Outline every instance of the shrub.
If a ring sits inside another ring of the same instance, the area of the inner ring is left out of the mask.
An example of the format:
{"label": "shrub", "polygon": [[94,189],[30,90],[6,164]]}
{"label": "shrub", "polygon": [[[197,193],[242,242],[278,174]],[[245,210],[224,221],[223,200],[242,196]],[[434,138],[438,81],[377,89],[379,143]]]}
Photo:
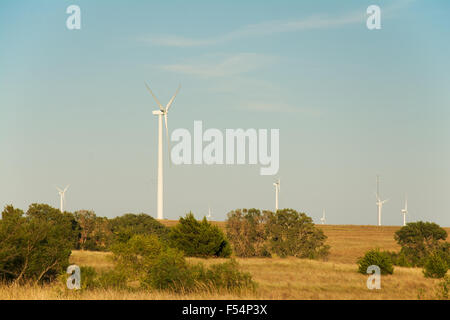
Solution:
{"label": "shrub", "polygon": [[379,249],[373,249],[366,252],[365,256],[358,259],[358,263],[359,267],[358,271],[363,274],[367,274],[367,268],[372,265],[375,265],[379,267],[382,275],[393,274],[394,269],[392,262],[390,258],[389,253],[380,251]]}
{"label": "shrub", "polygon": [[276,254],[281,257],[292,256],[300,258],[308,258],[313,259],[326,257],[329,253],[329,246],[325,244],[326,237],[322,230],[318,229],[314,224],[311,218],[304,213],[299,213],[292,209],[279,210],[275,213],[269,212],[266,225],[266,230],[269,243],[270,252]]}
{"label": "shrub", "polygon": [[102,251],[107,250],[112,240],[112,234],[109,223],[108,219],[106,218],[97,217],[93,211],[82,210],[74,212],[74,217],[79,227],[79,233],[78,242],[75,248],[83,250]]}
{"label": "shrub", "polygon": [[171,289],[175,291],[186,290],[190,290],[194,285],[194,280],[192,272],[184,258],[183,253],[176,249],[171,248],[167,248],[167,250],[163,251],[155,258],[151,266],[143,279],[142,283],[145,287],[149,287],[159,289]]}
{"label": "shrub", "polygon": [[126,273],[117,269],[103,271],[96,280],[95,285],[95,287],[103,289],[123,289],[127,288],[127,277]]}
{"label": "shrub", "polygon": [[81,288],[84,289],[88,289],[93,288],[97,286],[97,279],[98,275],[96,271],[93,267],[89,266],[80,266],[80,276]]}
{"label": "shrub", "polygon": [[205,257],[209,256],[224,257],[229,257],[231,254],[231,247],[223,232],[218,227],[213,225],[204,218],[201,222],[195,219],[192,213],[188,213],[185,218],[180,218],[179,222],[176,226],[172,227],[169,233],[169,243],[172,247],[177,248],[182,251],[188,256],[198,256]]}
{"label": "shrub", "polygon": [[57,209],[44,204],[31,204],[25,216],[23,211],[10,206],[5,207],[0,222],[0,278],[11,281],[20,282],[30,280],[37,282],[44,281],[49,281],[55,278],[66,269],[69,263],[69,257],[76,238],[76,233],[74,220],[71,214],[66,212],[62,213]]}
{"label": "shrub", "polygon": [[450,281],[450,277],[449,276],[445,276],[443,280],[439,283],[438,287],[438,291],[436,295],[436,298],[440,300],[449,300]]}
{"label": "shrub", "polygon": [[209,282],[216,288],[222,288],[230,290],[239,290],[245,288],[249,288],[254,289],[256,285],[252,280],[251,274],[241,272],[236,261],[233,259],[229,261],[224,263],[212,265],[209,270],[207,270],[204,282]]}
{"label": "shrub", "polygon": [[267,238],[265,226],[267,214],[267,212],[262,212],[257,209],[238,209],[228,213],[228,217],[226,227],[227,236],[232,244],[235,255],[239,257],[271,257],[267,247]]}
{"label": "shrub", "polygon": [[428,256],[424,264],[424,267],[423,272],[425,276],[425,277],[434,278],[443,278],[446,274],[448,270],[448,265],[444,258],[443,258],[441,253],[437,252],[434,252]]}
{"label": "shrub", "polygon": [[186,261],[182,252],[175,248],[171,248],[164,244],[155,236],[150,236],[138,235],[131,238],[127,243],[121,244],[116,244],[113,251],[115,264],[114,271],[121,275],[126,275],[126,281],[138,281],[142,288],[166,289],[178,292],[182,292],[198,290],[206,288],[225,288],[228,290],[239,290],[245,287],[254,286],[250,275],[240,272],[236,263],[226,264],[216,264],[209,268],[205,268],[203,264],[191,265]]}
{"label": "shrub", "polygon": [[392,252],[386,251],[386,254],[388,254],[393,264],[394,265],[404,267],[412,267],[412,265],[410,261],[406,255],[402,252],[396,253],[398,252]]}
{"label": "shrub", "polygon": [[447,232],[437,224],[428,222],[418,221],[420,222],[409,223],[396,232],[394,237],[398,244],[402,247],[400,252],[403,254],[412,266],[423,266],[429,254],[444,246],[443,242],[447,237]]}
{"label": "shrub", "polygon": [[113,261],[118,272],[125,273],[131,281],[136,280],[140,281],[145,276],[147,271],[151,268],[156,258],[165,250],[166,250],[162,242],[154,235],[135,235],[126,242],[118,242],[111,246],[111,250],[113,254]]}
{"label": "shrub", "polygon": [[126,242],[130,239],[135,235],[154,235],[158,237],[163,240],[166,240],[168,235],[169,229],[161,223],[152,217],[148,215],[143,213],[139,214],[132,214],[130,213],[110,220],[110,224],[111,230],[114,235],[114,240],[120,242]]}

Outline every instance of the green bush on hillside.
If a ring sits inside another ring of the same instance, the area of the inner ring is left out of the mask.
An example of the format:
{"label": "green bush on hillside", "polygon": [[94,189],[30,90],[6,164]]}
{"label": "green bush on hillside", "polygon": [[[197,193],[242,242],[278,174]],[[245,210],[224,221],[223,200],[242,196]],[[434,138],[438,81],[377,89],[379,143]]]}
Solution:
{"label": "green bush on hillside", "polygon": [[382,275],[393,274],[394,268],[390,257],[388,253],[381,251],[378,249],[372,249],[367,252],[364,256],[358,259],[358,266],[359,264],[358,272],[363,274],[367,274],[367,270],[369,266],[374,265],[379,267]]}
{"label": "green bush on hillside", "polygon": [[438,252],[434,252],[429,255],[425,260],[423,272],[425,277],[432,278],[443,278],[446,274],[449,268],[447,261],[443,258],[442,254]]}
{"label": "green bush on hillside", "polygon": [[196,220],[192,213],[188,213],[185,218],[180,218],[179,223],[171,229],[168,236],[170,246],[183,251],[186,256],[191,256],[206,257],[210,256],[221,257],[229,257],[231,254],[231,247],[223,232],[218,227],[213,225],[209,222],[205,218],[201,221]]}

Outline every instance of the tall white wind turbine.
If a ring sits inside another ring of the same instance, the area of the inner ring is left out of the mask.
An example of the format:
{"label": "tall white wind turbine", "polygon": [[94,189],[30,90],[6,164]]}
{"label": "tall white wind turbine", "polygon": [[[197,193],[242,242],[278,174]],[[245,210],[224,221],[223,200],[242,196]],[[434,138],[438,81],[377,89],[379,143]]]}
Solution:
{"label": "tall white wind turbine", "polygon": [[169,158],[170,156],[170,139],[168,129],[168,111],[180,89],[180,85],[173,96],[167,104],[165,109],[161,104],[148,85],[145,83],[146,88],[151,94],[158,105],[159,109],[152,112],[153,114],[158,116],[158,169],[157,202],[157,219],[164,219],[163,210],[163,153],[162,149],[163,131],[163,122],[162,118],[164,115],[164,120],[165,124],[168,146]]}
{"label": "tall white wind turbine", "polygon": [[65,192],[68,190],[69,186],[68,184],[63,190],[57,187],[55,188],[57,189],[60,196],[60,211],[63,212],[64,212],[65,198]]}
{"label": "tall white wind turbine", "polygon": [[212,216],[211,214],[211,210],[209,206],[208,208],[208,212],[207,219],[210,220]]}
{"label": "tall white wind turbine", "polygon": [[320,220],[322,224],[325,224],[325,220],[326,222],[325,217],[325,209],[323,209],[323,215],[321,219]]}
{"label": "tall white wind turbine", "polygon": [[403,226],[406,226],[406,215],[408,214],[407,203],[407,198],[405,195],[405,205],[404,209],[401,210],[401,214],[403,215]]}
{"label": "tall white wind turbine", "polygon": [[280,184],[280,179],[278,179],[278,181],[272,184],[275,186],[275,211],[277,212],[279,208],[279,200]]}
{"label": "tall white wind turbine", "polygon": [[378,226],[381,226],[381,220],[382,210],[383,204],[387,202],[390,199],[382,200],[381,199],[379,191],[379,177],[377,174],[377,180],[376,178],[377,184],[377,188],[376,197],[377,201],[376,204],[378,208]]}

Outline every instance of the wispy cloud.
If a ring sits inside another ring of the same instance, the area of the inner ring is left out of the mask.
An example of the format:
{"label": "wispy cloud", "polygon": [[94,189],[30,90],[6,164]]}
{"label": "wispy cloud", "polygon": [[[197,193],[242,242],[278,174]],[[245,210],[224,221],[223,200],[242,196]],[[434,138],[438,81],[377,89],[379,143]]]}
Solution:
{"label": "wispy cloud", "polygon": [[180,47],[206,46],[226,43],[238,39],[253,37],[260,37],[280,33],[299,31],[311,29],[318,29],[338,26],[356,23],[363,22],[365,18],[364,13],[360,13],[337,17],[314,16],[299,20],[291,20],[287,21],[281,20],[272,21],[249,25],[231,32],[213,37],[200,39],[190,38],[173,35],[153,36],[141,37],[140,40],[154,45]]}
{"label": "wispy cloud", "polygon": [[205,58],[200,62],[193,62],[181,64],[173,64],[160,66],[159,68],[165,71],[168,71],[203,77],[221,77],[232,76],[253,71],[271,62],[274,58],[259,54],[251,53],[240,53],[234,55],[221,57],[220,61],[216,61],[204,62]]}
{"label": "wispy cloud", "polygon": [[[360,23],[364,24],[367,17],[365,9],[339,16],[315,15],[301,19],[287,20],[277,20],[248,25],[237,29],[227,33],[217,35],[213,37],[199,38],[193,38],[176,35],[153,35],[140,37],[139,40],[152,45],[176,47],[186,47],[207,46],[227,43],[239,39],[254,37],[262,37],[282,33],[303,31],[307,30],[331,28]],[[391,18],[394,14],[414,1],[415,0],[400,0],[392,2],[387,6],[382,8],[382,16]]]}
{"label": "wispy cloud", "polygon": [[239,109],[245,109],[251,111],[279,113],[301,113],[306,115],[315,116],[321,116],[322,114],[321,110],[311,108],[303,107],[298,107],[282,102],[258,102],[253,101],[249,102],[240,104]]}

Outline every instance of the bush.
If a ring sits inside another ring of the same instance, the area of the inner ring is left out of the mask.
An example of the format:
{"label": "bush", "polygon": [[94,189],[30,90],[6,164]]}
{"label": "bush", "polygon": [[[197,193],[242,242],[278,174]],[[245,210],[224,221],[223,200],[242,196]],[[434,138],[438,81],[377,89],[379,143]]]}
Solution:
{"label": "bush", "polygon": [[111,250],[113,254],[113,261],[115,264],[117,272],[127,274],[128,279],[133,280],[141,281],[148,271],[153,265],[156,258],[166,249],[162,242],[154,235],[135,235],[126,242],[118,242],[111,246]]}
{"label": "bush", "polygon": [[209,282],[213,287],[218,288],[222,288],[230,290],[239,290],[245,288],[249,288],[254,289],[256,285],[252,280],[251,274],[241,272],[236,261],[233,258],[232,260],[224,263],[212,265],[208,271],[207,269],[206,275],[204,279],[205,282]]}
{"label": "bush", "polygon": [[365,253],[364,257],[359,258],[357,262],[359,266],[358,272],[363,274],[367,274],[367,268],[372,265],[375,265],[379,267],[382,275],[393,274],[394,269],[392,262],[390,258],[389,253],[380,251],[379,249],[373,249]]}
{"label": "bush", "polygon": [[434,278],[443,278],[446,274],[449,268],[447,263],[440,252],[434,252],[428,256],[424,264],[424,268],[423,272],[425,276],[425,277]]}
{"label": "bush", "polygon": [[79,238],[75,249],[98,251],[103,251],[107,250],[112,240],[112,234],[109,223],[108,219],[106,218],[97,217],[93,211],[82,210],[74,212],[74,217],[79,227]]}
{"label": "bush", "polygon": [[266,228],[269,244],[270,252],[281,257],[292,256],[300,258],[307,258],[311,259],[320,258],[325,258],[329,253],[329,246],[325,244],[326,237],[322,230],[318,229],[314,224],[311,218],[304,213],[299,213],[292,209],[279,210],[275,213],[269,212],[267,219]]}
{"label": "bush", "polygon": [[232,244],[235,255],[239,257],[270,257],[271,255],[268,249],[266,231],[265,226],[267,214],[267,211],[262,212],[257,209],[238,209],[228,213],[228,217],[226,227],[227,236]]}
{"label": "bush", "polygon": [[325,258],[329,253],[329,246],[325,244],[326,237],[322,230],[318,229],[314,224],[311,218],[304,213],[299,213],[292,209],[287,209],[279,210],[275,213],[268,211],[261,211],[257,209],[238,209],[228,213],[227,228],[227,234],[232,244],[236,255],[242,257],[269,257],[273,254],[283,257],[290,256],[313,259],[320,258]]}
{"label": "bush", "polygon": [[440,300],[449,300],[450,281],[450,277],[449,276],[445,276],[443,280],[439,283],[438,287],[438,291],[436,295],[436,298]]}
{"label": "bush", "polygon": [[190,269],[184,258],[183,254],[179,250],[171,248],[167,248],[167,250],[163,251],[155,258],[142,281],[143,286],[159,289],[171,289],[175,291],[188,290],[192,288],[194,284],[194,279]]}
{"label": "bush", "polygon": [[49,281],[55,278],[68,267],[71,251],[76,239],[76,224],[71,214],[66,212],[62,213],[57,209],[44,204],[31,204],[25,216],[23,211],[10,206],[5,207],[0,222],[0,278],[10,281],[20,282],[31,280],[36,282]]}
{"label": "bush", "polygon": [[404,267],[412,267],[412,265],[410,261],[406,255],[402,252],[396,253],[398,252],[392,252],[386,251],[386,254],[388,254],[393,264],[394,265]]}
{"label": "bush", "polygon": [[127,288],[127,275],[123,272],[117,269],[115,269],[111,270],[103,271],[96,280],[95,285],[95,287],[103,289],[123,289]]}
{"label": "bush", "polygon": [[179,222],[176,226],[172,227],[169,233],[169,245],[182,251],[188,256],[195,256],[206,257],[210,256],[223,257],[229,257],[231,254],[231,247],[223,232],[218,227],[213,225],[204,218],[201,222],[195,219],[192,213],[188,213],[185,218],[180,218]]}
{"label": "bush", "polygon": [[80,266],[80,276],[81,288],[84,289],[90,289],[96,287],[97,287],[97,279],[98,275],[96,271],[93,267],[89,266]]}
{"label": "bush", "polygon": [[448,246],[443,242],[447,237],[447,232],[437,224],[428,222],[419,221],[414,223],[409,223],[396,232],[394,237],[398,244],[401,245],[401,249],[400,253],[405,256],[411,266],[423,266],[429,254],[441,248],[448,251]]}
{"label": "bush", "polygon": [[241,273],[238,268],[237,264],[233,262],[229,264],[216,264],[209,268],[205,268],[203,264],[192,265],[187,262],[182,252],[175,248],[171,248],[164,244],[155,236],[150,236],[138,235],[131,238],[127,243],[115,245],[113,250],[115,266],[114,271],[121,275],[126,275],[126,281],[138,281],[141,287],[146,288],[169,290],[179,292],[183,292],[199,290],[207,288],[224,288],[228,290],[239,290],[245,287],[253,287],[254,285],[249,274]]}
{"label": "bush", "polygon": [[161,223],[152,217],[148,215],[143,213],[139,214],[130,214],[130,213],[110,220],[110,224],[111,230],[114,235],[114,240],[122,243],[126,242],[130,239],[135,235],[154,235],[158,237],[163,240],[167,240],[169,229]]}

